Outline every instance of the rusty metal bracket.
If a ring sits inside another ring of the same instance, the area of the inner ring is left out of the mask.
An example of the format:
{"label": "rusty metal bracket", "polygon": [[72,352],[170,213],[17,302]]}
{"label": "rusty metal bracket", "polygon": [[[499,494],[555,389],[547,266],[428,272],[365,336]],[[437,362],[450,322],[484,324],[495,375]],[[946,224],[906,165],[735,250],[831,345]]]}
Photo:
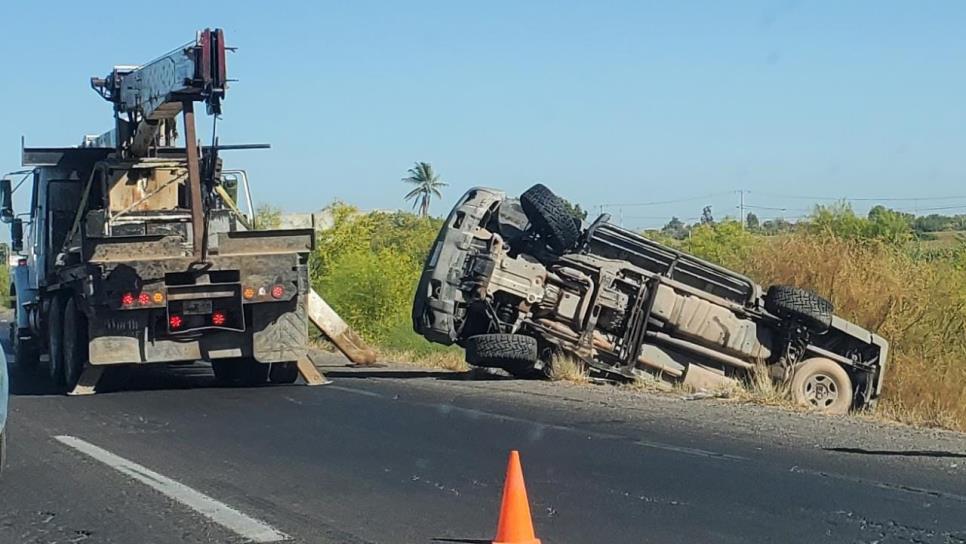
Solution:
{"label": "rusty metal bracket", "polygon": [[192,220],[192,229],[193,257],[199,262],[204,260],[203,249],[205,241],[205,219],[203,207],[198,146],[195,128],[194,106],[192,101],[184,101],[183,106],[183,115],[188,173],[189,194]]}
{"label": "rusty metal bracket", "polygon": [[629,370],[635,367],[641,352],[642,345],[659,287],[661,283],[661,276],[654,275],[650,280],[642,282],[638,290],[627,319],[628,324],[619,351],[621,363],[625,370]]}

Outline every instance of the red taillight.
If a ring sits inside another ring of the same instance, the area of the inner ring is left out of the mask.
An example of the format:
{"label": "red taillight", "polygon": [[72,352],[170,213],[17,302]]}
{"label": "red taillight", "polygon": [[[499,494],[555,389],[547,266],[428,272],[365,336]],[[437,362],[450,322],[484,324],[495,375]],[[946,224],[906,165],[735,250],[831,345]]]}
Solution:
{"label": "red taillight", "polygon": [[122,296],[121,300],[121,304],[125,306],[130,306],[134,304],[135,299],[132,293],[126,293]]}
{"label": "red taillight", "polygon": [[220,311],[215,311],[211,316],[211,320],[213,325],[220,326],[225,324],[226,320],[226,316],[224,312]]}
{"label": "red taillight", "polygon": [[27,259],[25,258],[19,258],[17,262],[18,266],[27,266]]}
{"label": "red taillight", "polygon": [[271,294],[273,298],[279,299],[283,297],[285,292],[284,286],[280,285],[274,285],[271,290]]}
{"label": "red taillight", "polygon": [[149,294],[144,292],[143,292],[139,295],[138,299],[138,303],[141,305],[149,305],[151,302],[151,298]]}
{"label": "red taillight", "polygon": [[179,315],[171,315],[169,318],[169,326],[172,330],[181,328],[183,324],[183,318]]}

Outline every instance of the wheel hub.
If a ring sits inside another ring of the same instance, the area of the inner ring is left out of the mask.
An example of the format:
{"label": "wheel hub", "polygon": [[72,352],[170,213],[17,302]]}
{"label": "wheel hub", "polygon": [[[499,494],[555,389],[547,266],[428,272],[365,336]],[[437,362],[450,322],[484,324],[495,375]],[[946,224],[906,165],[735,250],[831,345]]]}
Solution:
{"label": "wheel hub", "polygon": [[825,374],[817,374],[808,378],[805,383],[804,388],[805,397],[811,405],[822,408],[826,408],[834,403],[838,398],[838,388],[834,380],[829,376]]}

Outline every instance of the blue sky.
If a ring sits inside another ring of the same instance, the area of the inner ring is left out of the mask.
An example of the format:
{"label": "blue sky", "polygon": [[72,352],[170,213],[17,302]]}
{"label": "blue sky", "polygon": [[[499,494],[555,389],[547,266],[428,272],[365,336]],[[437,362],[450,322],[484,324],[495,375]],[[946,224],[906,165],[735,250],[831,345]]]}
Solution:
{"label": "blue sky", "polygon": [[[219,130],[222,143],[269,142],[274,148],[226,155],[229,166],[249,169],[256,198],[295,211],[316,210],[336,198],[367,208],[398,208],[407,189],[399,180],[415,160],[430,161],[451,186],[431,211],[441,215],[466,187],[489,184],[518,193],[537,180],[589,208],[604,204],[629,227],[658,226],[670,216],[697,217],[703,204],[712,204],[716,217],[735,213],[740,188],[761,217],[801,215],[814,202],[801,196],[921,198],[890,203],[907,210],[962,205],[945,213],[966,213],[966,198],[928,201],[929,197],[966,196],[966,1],[763,1],[723,2],[568,1],[412,2],[179,2],[118,4],[92,2],[4,2],[0,12],[5,28],[0,47],[4,84],[0,90],[0,169],[18,169],[21,134],[29,145],[75,145],[84,134],[110,129],[110,106],[87,87],[90,76],[105,76],[114,64],[142,63],[192,38],[196,29],[219,25],[237,51],[229,57],[229,75],[240,80],[230,88]],[[690,200],[648,207],[633,203]]]}

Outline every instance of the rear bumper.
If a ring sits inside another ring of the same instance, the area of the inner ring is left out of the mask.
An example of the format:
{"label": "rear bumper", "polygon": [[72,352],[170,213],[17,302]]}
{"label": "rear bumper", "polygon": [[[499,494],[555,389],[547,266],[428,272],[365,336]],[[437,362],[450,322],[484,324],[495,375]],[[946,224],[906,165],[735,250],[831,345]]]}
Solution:
{"label": "rear bumper", "polygon": [[[309,287],[305,255],[297,253],[257,253],[251,254],[213,255],[202,267],[183,257],[94,263],[89,286],[82,285],[89,326],[89,360],[94,365],[209,360],[237,357],[251,357],[262,362],[284,362],[297,360],[307,352],[308,336],[307,300]],[[184,330],[175,330],[169,324],[169,316],[182,317]],[[218,325],[213,319],[215,310],[220,310],[227,317]],[[152,302],[123,303],[146,295]],[[156,295],[165,302],[153,302]],[[273,293],[277,285],[281,294]]]}
{"label": "rear bumper", "polygon": [[167,329],[167,313],[164,308],[122,311],[100,310],[89,321],[89,353],[91,365],[172,362],[250,357],[264,363],[296,361],[308,352],[308,322],[305,296],[297,296],[287,301],[246,305],[244,313],[245,325],[243,331],[207,329],[181,334],[170,334]]}

